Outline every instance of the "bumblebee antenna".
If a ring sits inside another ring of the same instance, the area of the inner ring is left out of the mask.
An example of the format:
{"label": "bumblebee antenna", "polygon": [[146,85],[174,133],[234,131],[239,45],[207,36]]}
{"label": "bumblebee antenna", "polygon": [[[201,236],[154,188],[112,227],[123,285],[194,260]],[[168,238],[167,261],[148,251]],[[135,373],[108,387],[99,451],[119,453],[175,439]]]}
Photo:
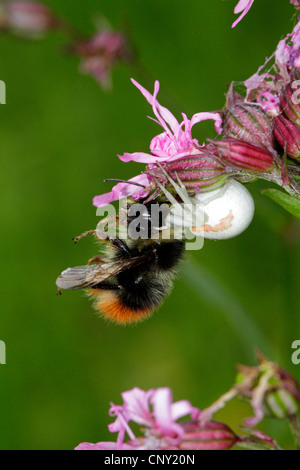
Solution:
{"label": "bumblebee antenna", "polygon": [[111,179],[105,179],[102,181],[107,182],[121,182],[134,185],[144,188],[145,188],[147,187],[143,185],[135,182],[127,181],[129,180],[117,179],[113,179],[109,178]]}

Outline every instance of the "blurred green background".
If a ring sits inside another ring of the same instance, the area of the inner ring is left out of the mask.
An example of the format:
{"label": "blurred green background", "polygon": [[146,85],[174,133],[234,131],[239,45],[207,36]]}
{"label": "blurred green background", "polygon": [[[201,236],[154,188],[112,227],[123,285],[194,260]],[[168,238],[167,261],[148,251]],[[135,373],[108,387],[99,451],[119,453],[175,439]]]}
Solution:
{"label": "blurred green background", "polygon": [[[186,398],[201,409],[209,405],[232,385],[237,363],[255,364],[254,347],[259,348],[300,380],[300,367],[291,363],[291,342],[300,338],[299,304],[300,257],[299,253],[300,227],[294,218],[260,194],[260,189],[271,185],[259,182],[248,186],[256,201],[256,214],[250,228],[238,238],[222,242],[206,241],[203,250],[188,253],[171,295],[150,319],[135,326],[123,327],[108,323],[96,315],[89,300],[80,290],[56,296],[55,279],[65,267],[83,264],[97,253],[94,239],[86,238],[75,247],[71,238],[96,226],[97,220],[91,198],[110,189],[104,178],[127,178],[138,174],[143,165],[119,162],[117,153],[147,151],[152,137],[162,131],[145,116],[151,115],[150,106],[129,80],[132,76],[152,91],[154,78],[161,82],[160,102],[171,109],[176,116],[223,108],[226,85],[233,80],[241,81],[251,76],[272,52],[280,38],[291,30],[294,11],[288,0],[255,2],[249,14],[236,29],[230,30],[236,1],[206,0],[150,0],[111,1],[79,0],[48,0],[45,4],[89,35],[95,31],[93,21],[103,13],[116,30],[126,24],[139,55],[141,67],[120,65],[113,70],[113,90],[105,94],[92,78],[78,73],[78,60],[65,54],[65,38],[57,32],[37,41],[0,36],[0,77],[7,85],[7,104],[0,107],[1,203],[1,292],[0,339],[6,342],[8,364],[0,366],[0,449],[72,449],[81,441],[114,440],[107,430],[109,401],[121,404],[121,392],[136,386],[146,389],[162,386],[172,387],[175,400]],[[236,401],[215,416],[237,430],[243,418],[252,414],[249,405]],[[275,437],[282,446],[290,447],[292,443],[287,424],[267,420],[258,427]],[[210,122],[195,126],[193,136],[201,141],[216,134]]]}

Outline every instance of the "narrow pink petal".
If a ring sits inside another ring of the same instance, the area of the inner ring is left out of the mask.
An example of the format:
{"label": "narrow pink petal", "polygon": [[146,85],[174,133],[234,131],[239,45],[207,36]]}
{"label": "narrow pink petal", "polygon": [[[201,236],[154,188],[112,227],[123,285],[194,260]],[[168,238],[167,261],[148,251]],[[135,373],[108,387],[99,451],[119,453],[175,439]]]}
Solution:
{"label": "narrow pink petal", "polygon": [[137,446],[123,443],[122,446],[118,445],[116,442],[112,442],[106,441],[108,442],[100,442],[95,444],[86,442],[84,442],[78,445],[74,450],[134,450],[138,448]]}
{"label": "narrow pink petal", "polygon": [[149,154],[141,152],[136,152],[132,153],[125,153],[122,155],[118,155],[118,157],[121,161],[126,162],[132,161],[140,163],[154,163],[160,159],[159,157]]}
{"label": "narrow pink petal", "polygon": [[130,418],[126,412],[125,408],[122,406],[116,406],[112,403],[109,412],[110,415],[115,415],[117,416],[116,420],[108,425],[108,428],[111,433],[118,432],[117,442],[118,446],[122,445],[124,442],[126,432],[132,440],[136,438],[130,427],[128,423]]}
{"label": "narrow pink petal", "polygon": [[103,207],[118,199],[112,191],[111,192],[102,194],[103,195],[95,196],[93,199],[93,205],[97,207]]}
{"label": "narrow pink petal", "polygon": [[173,420],[175,421],[180,418],[194,412],[194,408],[189,401],[185,400],[181,400],[181,401],[176,402],[171,405],[171,415]]}
{"label": "narrow pink petal", "polygon": [[210,119],[215,121],[215,126],[216,132],[220,135],[222,132],[222,119],[219,113],[203,112],[194,115],[191,120],[191,127],[195,124],[205,120],[210,120]]}
{"label": "narrow pink petal", "polygon": [[169,157],[169,158],[161,160],[161,159],[158,161],[165,161],[169,163],[177,160],[183,157],[187,157],[197,153],[199,154],[199,150],[194,152],[190,152],[185,150],[185,151],[182,152],[175,155]]}
{"label": "narrow pink petal", "polygon": [[152,398],[155,421],[156,425],[162,434],[177,439],[184,433],[180,425],[175,422],[172,416],[172,393],[171,389],[164,387],[166,388],[158,388]]}
{"label": "narrow pink petal", "polygon": [[[235,6],[234,10],[234,14],[238,14],[240,13],[249,7],[250,10],[251,4],[255,1],[253,0],[240,0],[236,6]],[[249,6],[250,3],[250,8]]]}
{"label": "narrow pink petal", "polygon": [[100,442],[93,444],[94,443],[84,442],[79,444],[74,450],[116,450],[117,446],[117,443],[115,442],[111,442],[107,441],[109,442]]}
{"label": "narrow pink petal", "polygon": [[156,99],[157,94],[159,90],[159,82],[157,81],[155,82],[154,97],[144,88],[137,82],[133,79],[131,79],[132,83],[136,86],[147,100],[152,107],[157,109],[159,115],[155,114],[158,118],[160,123],[165,130],[165,124],[163,125],[161,121],[161,116],[165,120],[175,134],[179,125],[178,121],[170,111],[166,108],[160,105]]}
{"label": "narrow pink petal", "polygon": [[237,14],[242,12],[242,13],[238,18],[232,25],[232,28],[234,28],[243,18],[249,11],[254,2],[254,0],[240,0],[236,6],[234,10],[234,13]]}
{"label": "narrow pink petal", "polygon": [[[148,194],[144,188],[122,182],[114,186],[111,192],[107,193],[94,197],[93,201],[93,205],[97,207],[103,207],[108,204],[114,201],[124,198],[124,197],[140,195],[141,198]],[[134,182],[148,187],[150,179],[146,174],[141,174],[130,179],[127,181]]]}
{"label": "narrow pink petal", "polygon": [[154,391],[151,389],[147,391],[142,390],[136,387],[131,390],[122,393],[122,397],[124,402],[124,406],[129,419],[137,423],[138,424],[151,427],[153,422],[152,415],[149,407],[151,398]]}

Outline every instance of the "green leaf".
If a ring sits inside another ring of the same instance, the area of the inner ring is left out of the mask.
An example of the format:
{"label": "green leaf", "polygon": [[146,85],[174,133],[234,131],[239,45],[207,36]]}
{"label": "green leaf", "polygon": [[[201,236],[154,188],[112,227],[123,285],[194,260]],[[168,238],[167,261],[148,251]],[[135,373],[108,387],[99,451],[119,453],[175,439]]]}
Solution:
{"label": "green leaf", "polygon": [[266,190],[262,190],[262,193],[284,208],[284,209],[298,218],[300,218],[300,199],[295,198],[283,192],[276,189],[264,189]]}

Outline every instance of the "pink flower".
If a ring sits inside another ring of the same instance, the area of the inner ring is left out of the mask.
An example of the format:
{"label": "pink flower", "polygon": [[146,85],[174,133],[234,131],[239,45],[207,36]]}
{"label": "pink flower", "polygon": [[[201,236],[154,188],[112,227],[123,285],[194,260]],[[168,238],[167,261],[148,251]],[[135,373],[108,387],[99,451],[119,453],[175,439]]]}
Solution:
{"label": "pink flower", "polygon": [[300,9],[300,0],[290,0],[290,2],[296,7],[294,8]]}
{"label": "pink flower", "polygon": [[289,70],[290,67],[300,68],[300,22],[298,17],[298,22],[295,27],[291,34],[288,34],[284,39],[280,41],[278,45],[275,53],[275,57],[276,63],[284,80],[288,82],[290,77]]}
{"label": "pink flower", "polygon": [[[148,192],[145,188],[150,185],[151,177],[145,174],[141,174],[130,179],[126,182],[119,183],[113,187],[112,191],[98,196],[95,196],[93,200],[93,205],[97,207],[102,207],[114,201],[130,196],[135,199],[139,199],[147,196]],[[130,184],[132,183],[138,183],[136,184]]]}
{"label": "pink flower", "polygon": [[[183,400],[178,402],[172,403],[172,391],[168,388],[151,389],[145,392],[137,387],[129,391],[123,393],[122,396],[124,403],[122,407],[115,407],[113,404],[110,411],[117,416],[116,421],[109,426],[110,432],[119,432],[118,442],[123,443],[125,432],[127,432],[132,441],[135,437],[128,426],[128,421],[132,421],[140,425],[148,428],[148,433],[150,441],[154,438],[158,439],[161,447],[172,446],[178,444],[184,432],[180,425],[175,421],[188,414],[195,416],[200,411],[192,406],[188,401]],[[143,444],[147,447],[147,440]]]}
{"label": "pink flower", "polygon": [[[110,415],[116,417],[115,421],[109,425],[110,432],[118,432],[117,442],[100,442],[96,444],[87,443],[83,443],[76,447],[77,450],[93,450],[114,449],[118,450],[137,449],[174,449],[179,445],[185,432],[182,426],[177,420],[187,415],[191,416],[194,421],[200,416],[200,410],[192,406],[189,401],[183,400],[172,403],[172,391],[168,388],[164,388],[152,389],[145,391],[136,387],[131,390],[122,393],[123,405],[117,406],[111,403]],[[129,425],[130,420],[131,421],[143,427],[144,436],[136,438]],[[131,441],[124,443],[125,435],[128,434]]]}
{"label": "pink flower", "polygon": [[[155,81],[154,93],[152,95],[134,80],[131,80],[134,84],[141,92],[152,106],[154,114],[158,118],[154,121],[163,127],[164,132],[153,138],[150,145],[151,154],[140,152],[126,153],[118,158],[125,162],[134,161],[148,164],[151,170],[156,162],[170,162],[179,160],[180,158],[203,153],[203,147],[200,146],[197,140],[192,138],[191,130],[193,125],[204,120],[211,119],[215,121],[215,126],[216,130],[220,135],[221,131],[222,119],[218,113],[214,113],[204,112],[195,114],[190,121],[183,113],[183,120],[180,124],[170,111],[159,104],[156,98],[159,90],[159,82]],[[149,194],[151,179],[151,175],[141,174],[129,180],[128,183],[119,183],[115,185],[111,192],[95,197],[92,203],[98,207],[102,207],[114,201],[130,195],[135,199],[141,199],[145,197]],[[136,183],[137,185],[131,184]]]}
{"label": "pink flower", "polygon": [[254,0],[240,0],[236,6],[234,10],[234,13],[237,14],[241,13],[241,14],[237,20],[232,24],[232,28],[234,28],[242,19],[249,11],[254,2]]}
{"label": "pink flower", "polygon": [[272,116],[276,116],[281,112],[280,101],[279,96],[273,93],[268,90],[265,90],[258,94],[257,98],[257,102],[260,104],[262,108],[265,113]]}
{"label": "pink flower", "polygon": [[50,10],[46,6],[36,2],[17,0],[15,1],[8,2],[1,6],[3,17],[4,26],[9,29],[18,30],[30,33],[38,33],[47,31],[56,26],[59,23]]}
{"label": "pink flower", "polygon": [[203,112],[195,114],[190,121],[184,113],[183,120],[180,124],[172,113],[166,108],[160,105],[157,100],[157,96],[159,89],[159,81],[155,82],[154,92],[152,96],[145,88],[132,79],[133,84],[139,89],[152,107],[153,112],[156,117],[155,121],[163,128],[164,132],[153,138],[150,145],[151,154],[141,152],[127,153],[119,157],[121,161],[126,162],[132,161],[150,164],[152,163],[170,161],[176,160],[180,157],[199,153],[200,146],[197,140],[192,138],[191,132],[193,125],[204,120],[211,119],[215,121],[215,127],[219,135],[221,132],[222,119],[218,113]]}
{"label": "pink flower", "polygon": [[110,86],[110,75],[112,67],[118,60],[127,59],[128,52],[124,37],[121,33],[108,30],[103,30],[88,39],[80,39],[71,46],[71,50],[80,56],[81,60],[80,65],[80,70],[84,73],[89,74],[106,89]]}

